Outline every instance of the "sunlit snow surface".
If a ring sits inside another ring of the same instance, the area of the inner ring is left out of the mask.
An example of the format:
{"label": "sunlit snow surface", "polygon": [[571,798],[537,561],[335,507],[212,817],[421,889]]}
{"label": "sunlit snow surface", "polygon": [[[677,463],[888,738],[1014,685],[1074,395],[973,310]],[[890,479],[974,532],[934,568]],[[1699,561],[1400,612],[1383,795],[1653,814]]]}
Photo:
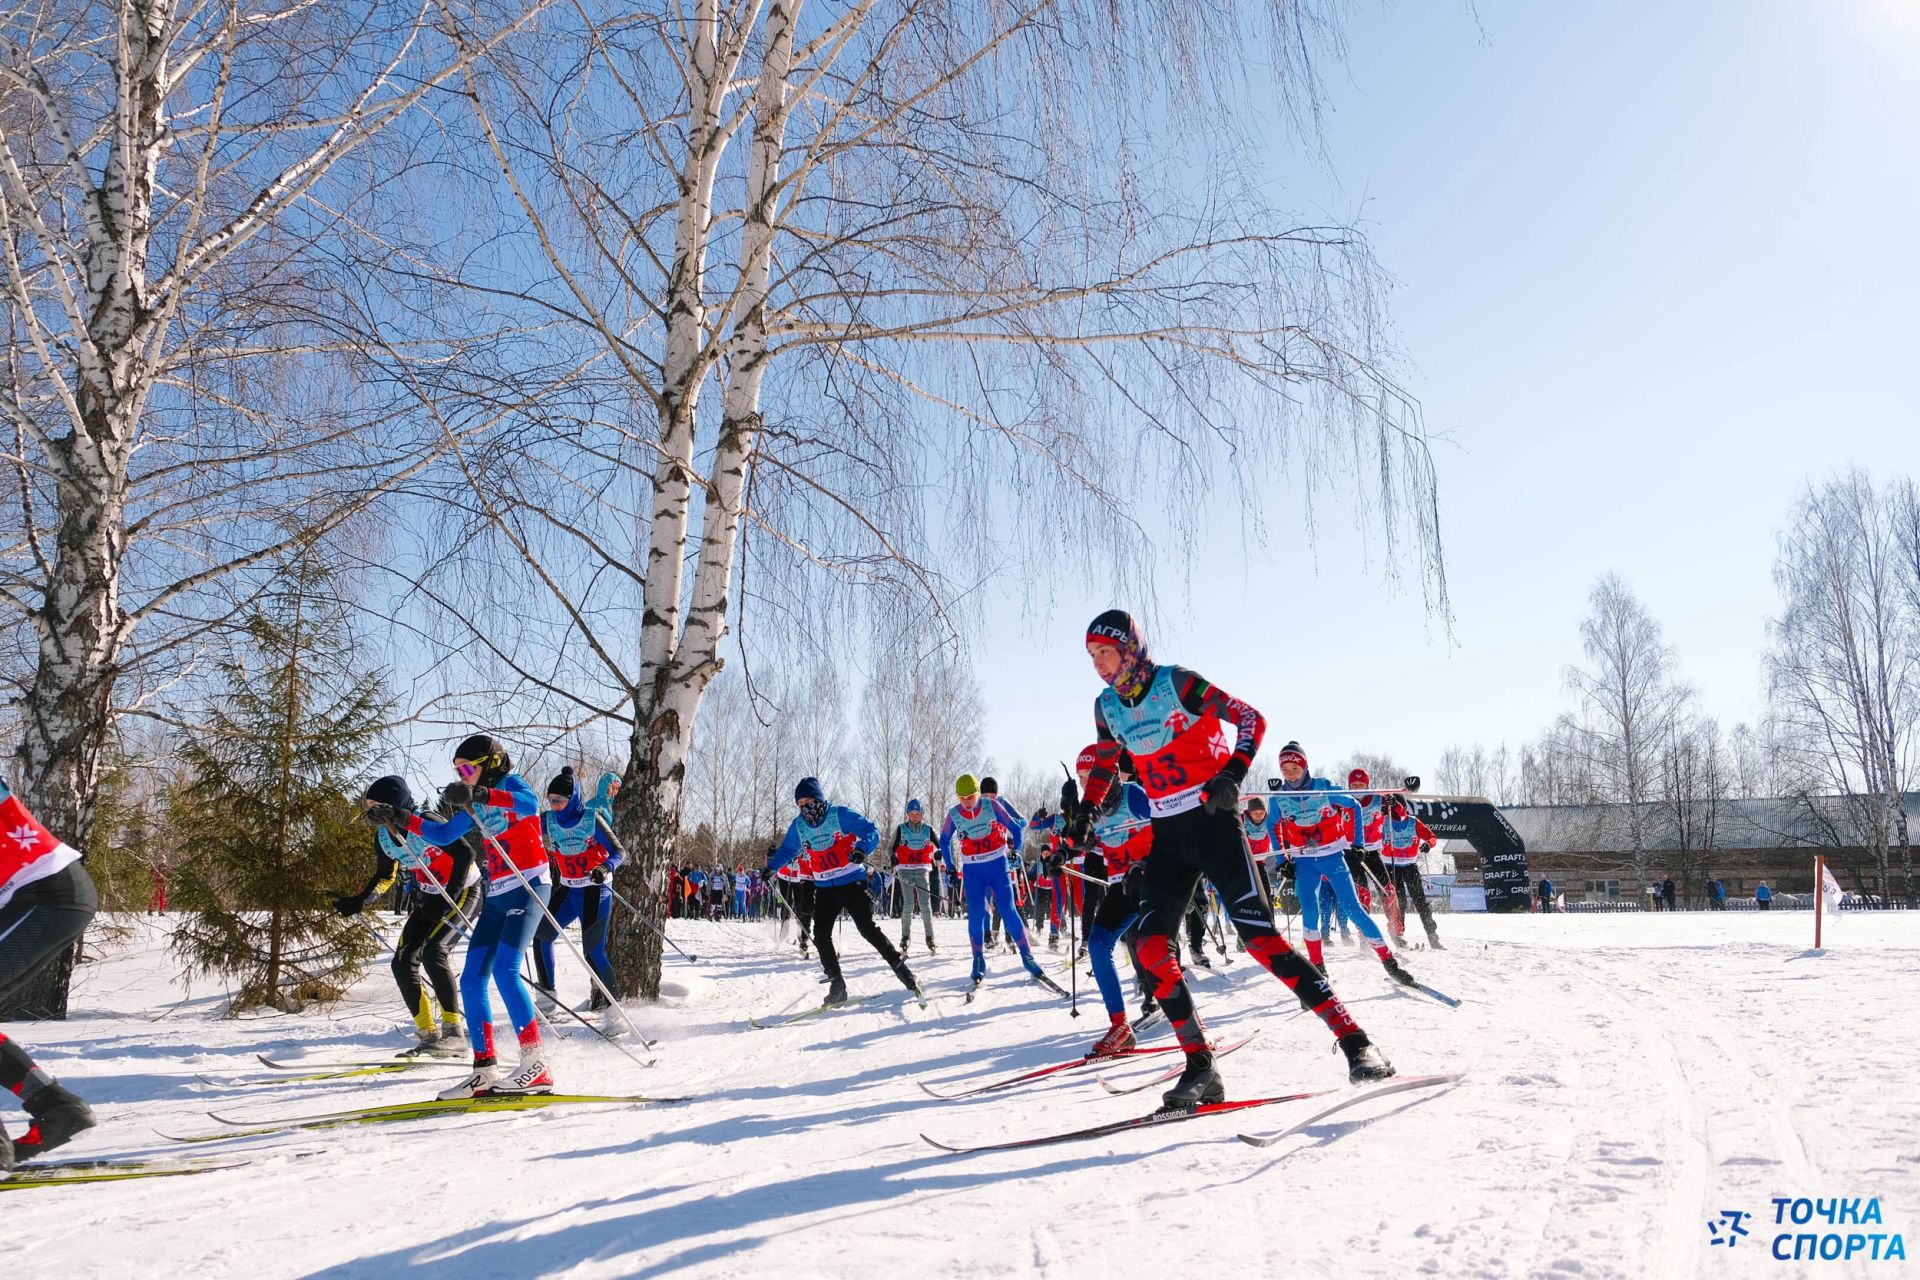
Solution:
{"label": "sunlit snow surface", "polygon": [[[986,992],[972,1007],[947,999],[924,1011],[887,1001],[761,1031],[746,1022],[818,1000],[818,971],[764,925],[674,922],[673,937],[703,963],[669,963],[670,1002],[633,1011],[644,1032],[663,1041],[657,1066],[642,1071],[609,1046],[570,1032],[551,1054],[563,1090],[696,1094],[685,1107],[447,1119],[171,1148],[154,1134],[208,1132],[208,1109],[266,1117],[422,1097],[451,1075],[263,1087],[252,1055],[356,1057],[404,1047],[403,1013],[381,965],[330,1013],[216,1020],[223,992],[181,987],[155,925],[81,969],[70,1023],[5,1027],[96,1106],[103,1122],[60,1156],[246,1152],[255,1164],[198,1177],[0,1193],[0,1254],[16,1276],[626,1276],[630,1275],[935,1276],[1660,1276],[1905,1274],[1920,1263],[1774,1262],[1772,1197],[1880,1197],[1885,1224],[1920,1252],[1920,914],[1846,915],[1815,955],[1808,913],[1625,916],[1441,917],[1447,951],[1407,957],[1417,976],[1466,1000],[1458,1011],[1389,991],[1375,959],[1333,945],[1331,976],[1352,1011],[1403,1072],[1468,1071],[1458,1089],[1383,1099],[1263,1151],[1236,1142],[1235,1132],[1280,1129],[1312,1104],[1292,1104],[1073,1145],[1001,1154],[948,1157],[918,1140],[921,1132],[956,1143],[1070,1128],[1151,1110],[1157,1091],[1110,1098],[1087,1070],[1019,1091],[944,1103],[916,1088],[1018,1071],[1079,1053],[1106,1021],[1083,973],[1079,1020],[998,954]],[[1328,1033],[1243,955],[1195,985],[1210,1027],[1259,1039],[1220,1063],[1232,1097],[1345,1086]],[[911,957],[930,989],[958,992],[967,963],[962,925],[940,921],[941,955]],[[891,990],[891,977],[849,928],[841,944],[854,994]],[[1741,1209],[1749,1234],[1730,1247],[1712,1244],[1708,1221]],[[575,967],[562,995],[585,996]],[[1137,1081],[1151,1063],[1109,1073]]]}

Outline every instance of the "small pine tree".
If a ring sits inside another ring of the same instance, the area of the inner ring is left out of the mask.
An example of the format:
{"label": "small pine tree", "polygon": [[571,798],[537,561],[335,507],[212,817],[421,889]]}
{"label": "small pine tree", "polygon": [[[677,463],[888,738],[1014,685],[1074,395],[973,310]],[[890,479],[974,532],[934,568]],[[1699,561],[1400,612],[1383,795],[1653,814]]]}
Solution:
{"label": "small pine tree", "polygon": [[365,874],[367,836],[346,783],[362,773],[379,745],[386,707],[381,678],[354,668],[352,631],[321,548],[309,545],[284,564],[244,621],[244,641],[221,667],[222,689],[208,701],[199,730],[181,748],[186,777],[169,798],[168,813],[185,853],[173,869],[171,895],[181,914],[171,944],[190,974],[213,974],[237,984],[229,1014],[264,1004],[292,1012],[311,1002],[337,999],[379,950],[375,936],[359,919],[339,917],[326,898]]}

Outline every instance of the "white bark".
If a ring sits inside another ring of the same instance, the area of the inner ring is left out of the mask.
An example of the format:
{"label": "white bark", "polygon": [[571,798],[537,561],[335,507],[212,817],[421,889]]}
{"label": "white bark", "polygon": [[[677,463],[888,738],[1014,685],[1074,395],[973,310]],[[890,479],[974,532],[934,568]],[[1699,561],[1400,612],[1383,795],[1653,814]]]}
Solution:
{"label": "white bark", "polygon": [[[248,278],[282,279],[286,264],[248,256],[288,217],[308,219],[293,241],[310,244],[333,213],[317,196],[330,174],[454,73],[460,61],[425,13],[380,32],[347,31],[341,48],[314,52],[317,16],[148,0],[120,0],[95,7],[109,20],[98,30],[77,19],[40,25],[41,10],[18,7],[0,19],[0,88],[17,124],[0,135],[0,287],[19,346],[0,407],[24,447],[11,553],[0,568],[6,600],[33,620],[38,663],[21,697],[23,736],[14,758],[15,781],[46,823],[76,844],[88,839],[102,745],[118,711],[117,690],[153,655],[219,621],[188,607],[208,585],[261,564],[295,540],[347,517],[407,467],[372,468],[327,492],[341,466],[315,463],[302,484],[300,458],[342,442],[327,426],[285,423],[251,438],[256,412],[221,401],[216,383],[251,378],[255,394],[273,381],[267,364],[326,355],[325,341],[278,342],[271,298],[251,317],[233,310]],[[230,81],[236,60],[285,56],[288,84],[239,92]],[[176,424],[152,421],[156,396],[189,403]],[[260,346],[205,341],[223,331],[266,333]],[[129,569],[138,569],[136,597],[129,601]]]}

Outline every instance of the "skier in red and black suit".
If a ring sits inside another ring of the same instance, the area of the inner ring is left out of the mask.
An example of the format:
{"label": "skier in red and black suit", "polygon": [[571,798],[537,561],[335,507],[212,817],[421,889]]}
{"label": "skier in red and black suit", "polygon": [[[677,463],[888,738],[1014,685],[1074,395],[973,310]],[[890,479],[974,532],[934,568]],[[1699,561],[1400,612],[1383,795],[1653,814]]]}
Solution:
{"label": "skier in red and black suit", "polygon": [[[1084,848],[1094,812],[1100,809],[1124,751],[1148,797],[1154,840],[1139,881],[1141,916],[1137,929],[1139,959],[1158,981],[1154,991],[1188,1056],[1182,1077],[1163,1098],[1167,1107],[1188,1107],[1225,1098],[1207,1037],[1173,952],[1172,937],[1201,877],[1212,883],[1250,953],[1284,983],[1338,1038],[1354,1082],[1385,1078],[1394,1072],[1335,995],[1325,976],[1291,949],[1275,927],[1272,912],[1258,885],[1238,814],[1238,790],[1265,733],[1260,712],[1185,668],[1153,663],[1138,625],[1123,611],[1110,610],[1096,617],[1085,636],[1095,671],[1108,686],[1095,701],[1096,755],[1084,796],[1086,808],[1075,816],[1072,844]],[[1223,725],[1234,726],[1237,738],[1230,746]]]}
{"label": "skier in red and black suit", "polygon": [[[80,860],[80,852],[49,833],[0,778],[0,1001],[8,998],[66,952],[81,935],[98,908],[97,889]],[[97,1122],[88,1105],[36,1065],[19,1043],[0,1033],[0,1084],[19,1099],[32,1120],[23,1136],[12,1141],[0,1126],[0,1171],[58,1147]]]}

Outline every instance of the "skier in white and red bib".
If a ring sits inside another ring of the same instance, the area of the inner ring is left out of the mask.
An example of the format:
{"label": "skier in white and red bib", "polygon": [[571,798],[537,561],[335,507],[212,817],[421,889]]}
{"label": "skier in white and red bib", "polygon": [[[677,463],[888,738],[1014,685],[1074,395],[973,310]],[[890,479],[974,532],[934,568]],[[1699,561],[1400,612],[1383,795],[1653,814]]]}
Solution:
{"label": "skier in white and red bib", "polygon": [[1238,813],[1238,791],[1263,736],[1266,723],[1257,710],[1185,668],[1153,662],[1137,624],[1123,611],[1109,609],[1090,624],[1084,640],[1096,673],[1107,686],[1095,703],[1096,753],[1070,842],[1084,848],[1125,753],[1148,798],[1154,842],[1140,873],[1137,948],[1140,961],[1156,980],[1155,993],[1188,1057],[1181,1078],[1162,1100],[1168,1108],[1187,1108],[1225,1098],[1208,1039],[1175,956],[1172,938],[1202,876],[1212,883],[1248,950],[1335,1033],[1355,1082],[1383,1079],[1393,1071],[1335,995],[1324,974],[1294,952],[1275,927],[1271,908],[1258,886]]}
{"label": "skier in white and red bib", "polygon": [[1443,950],[1437,935],[1437,927],[1418,868],[1418,857],[1431,849],[1436,841],[1434,833],[1413,813],[1401,796],[1385,796],[1385,817],[1383,859],[1387,869],[1390,887],[1397,893],[1402,909],[1402,927],[1396,941],[1404,943],[1404,911],[1407,903],[1414,905],[1428,935],[1429,947]]}
{"label": "skier in white and red bib", "polygon": [[[98,908],[97,889],[82,864],[80,852],[52,835],[27,809],[4,780],[0,778],[0,1000],[11,999],[17,991],[75,944]],[[0,1126],[0,1171],[64,1145],[73,1135],[97,1123],[88,1105],[37,1066],[20,1044],[0,1032],[0,1084],[19,1099],[32,1120],[22,1137],[11,1140]]]}

